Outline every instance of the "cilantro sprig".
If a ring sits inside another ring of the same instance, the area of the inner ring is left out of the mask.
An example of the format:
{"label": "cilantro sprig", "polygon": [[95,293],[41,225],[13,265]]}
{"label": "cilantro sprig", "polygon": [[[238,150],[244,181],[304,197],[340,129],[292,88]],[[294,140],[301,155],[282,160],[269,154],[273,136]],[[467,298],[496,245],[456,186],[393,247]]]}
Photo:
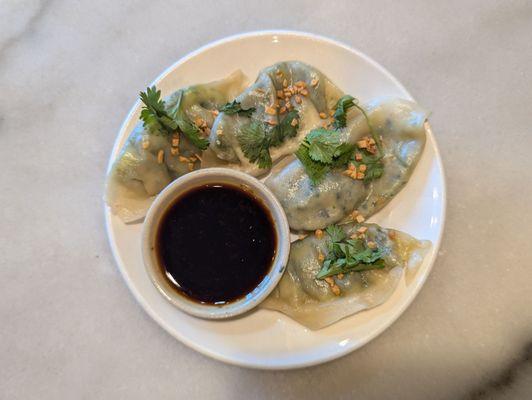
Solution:
{"label": "cilantro sprig", "polygon": [[382,144],[379,137],[374,131],[370,121],[369,117],[363,107],[358,104],[358,99],[357,99],[350,95],[345,95],[339,99],[337,103],[335,112],[333,116],[334,121],[333,125],[335,129],[340,129],[346,127],[347,123],[347,112],[350,108],[354,107],[358,109],[363,115],[369,128],[370,134],[376,142],[377,148],[382,155]]}
{"label": "cilantro sprig", "polygon": [[161,91],[157,89],[155,85],[147,88],[145,92],[140,92],[140,99],[144,105],[141,111],[140,118],[143,122],[143,126],[150,132],[163,135],[168,136],[178,131],[182,132],[189,140],[192,144],[202,150],[206,150],[210,142],[206,139],[201,137],[199,128],[188,120],[180,110],[179,107],[180,99],[173,110],[167,110],[165,102],[161,98]]}
{"label": "cilantro sprig", "polygon": [[[381,177],[384,172],[383,151],[381,141],[374,131],[366,111],[358,104],[358,100],[349,95],[345,95],[337,102],[333,125],[334,131],[322,128],[312,130],[304,140],[295,154],[303,165],[312,182],[316,185],[331,169],[345,167],[350,162],[356,167],[365,166],[363,182],[368,183]],[[348,110],[353,107],[359,109],[365,117],[371,135],[375,142],[377,152],[371,152],[366,149],[357,149],[358,159],[354,157],[355,146],[347,143],[341,143],[339,130],[347,125],[346,116]]]}
{"label": "cilantro sprig", "polygon": [[242,109],[241,103],[236,100],[233,100],[233,101],[226,104],[219,109],[220,112],[223,112],[228,115],[232,115],[236,114],[247,117],[251,117],[252,113],[256,110],[254,107],[252,107],[248,109]]}
{"label": "cilantro sprig", "polygon": [[[259,168],[264,169],[271,167],[272,161],[269,149],[272,147],[277,147],[283,143],[287,138],[291,138],[296,136],[299,125],[299,115],[297,110],[291,110],[280,123],[273,128],[267,127],[264,123],[257,121],[253,121],[249,124],[243,127],[237,138],[240,146],[244,154],[250,162],[258,164]],[[298,124],[292,124],[295,119]]]}
{"label": "cilantro sprig", "polygon": [[383,258],[385,254],[385,249],[378,247],[373,249],[368,247],[364,239],[349,239],[341,228],[336,225],[332,225],[325,229],[329,237],[327,245],[328,249],[328,253],[319,272],[316,276],[316,279],[322,279],[342,273],[358,272],[376,269],[381,269],[385,267],[385,263]]}
{"label": "cilantro sprig", "polygon": [[351,158],[355,149],[354,145],[347,143],[341,143],[340,132],[328,130],[324,128],[317,128],[310,132],[295,153],[296,156],[303,165],[312,182],[315,184],[319,183],[326,174],[333,169],[345,166]]}

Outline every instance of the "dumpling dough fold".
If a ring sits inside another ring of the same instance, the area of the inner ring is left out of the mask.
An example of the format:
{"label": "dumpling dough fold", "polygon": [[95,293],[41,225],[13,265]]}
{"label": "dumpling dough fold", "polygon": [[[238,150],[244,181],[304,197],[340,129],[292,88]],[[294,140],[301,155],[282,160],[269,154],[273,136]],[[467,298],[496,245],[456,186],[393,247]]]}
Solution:
{"label": "dumpling dough fold", "polygon": [[[392,294],[405,274],[408,285],[430,247],[430,241],[419,241],[407,234],[391,229],[386,229],[374,224],[364,224],[368,229],[365,240],[375,242],[386,250],[384,259],[386,268],[345,274],[343,279],[333,278],[340,289],[340,295],[336,296],[325,281],[314,279],[322,267],[318,257],[319,253],[327,256],[327,234],[319,240],[314,234],[292,244],[287,268],[281,280],[270,296],[260,306],[264,308],[279,311],[311,329],[320,329],[357,312],[377,306],[385,302]],[[349,237],[362,225],[352,224],[340,225]]]}

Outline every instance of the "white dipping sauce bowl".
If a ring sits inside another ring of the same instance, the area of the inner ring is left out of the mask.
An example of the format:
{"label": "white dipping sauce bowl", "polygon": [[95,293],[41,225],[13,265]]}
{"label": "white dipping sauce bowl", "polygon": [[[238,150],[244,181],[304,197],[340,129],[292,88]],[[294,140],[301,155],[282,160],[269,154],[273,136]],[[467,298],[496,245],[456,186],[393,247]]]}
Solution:
{"label": "white dipping sauce bowl", "polygon": [[[160,293],[170,302],[179,309],[193,316],[209,319],[222,319],[236,316],[254,308],[268,296],[278,283],[282,276],[288,261],[290,246],[290,231],[286,216],[279,202],[267,187],[257,179],[239,171],[223,168],[206,168],[189,173],[174,181],[157,196],[150,208],[145,219],[142,235],[142,251],[144,263],[151,280]],[[158,228],[162,218],[170,206],[181,196],[192,189],[210,184],[225,184],[235,186],[240,188],[248,193],[263,205],[266,210],[270,213],[276,238],[275,256],[270,270],[260,283],[249,293],[238,299],[224,304],[219,305],[197,302],[180,293],[176,287],[170,283],[164,272],[156,253],[156,244]]]}

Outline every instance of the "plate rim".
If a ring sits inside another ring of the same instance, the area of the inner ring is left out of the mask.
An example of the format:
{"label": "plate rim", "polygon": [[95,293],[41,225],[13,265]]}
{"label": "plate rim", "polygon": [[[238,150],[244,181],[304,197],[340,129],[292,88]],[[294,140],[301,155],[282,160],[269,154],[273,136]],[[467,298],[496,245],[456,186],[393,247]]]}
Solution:
{"label": "plate rim", "polygon": [[[313,366],[332,361],[340,358],[362,347],[379,336],[387,329],[393,325],[412,303],[421,290],[432,270],[438,255],[445,230],[447,206],[447,188],[445,172],[438,144],[429,123],[427,131],[433,142],[434,158],[441,175],[441,228],[439,236],[433,245],[434,250],[425,274],[421,278],[406,300],[399,308],[395,315],[384,324],[353,344],[344,346],[341,350],[311,360],[286,363],[282,365],[274,364],[264,364],[248,361],[238,360],[211,350],[185,337],[166,323],[144,299],[134,286],[132,280],[125,274],[125,267],[116,245],[115,234],[112,228],[110,209],[103,200],[106,233],[111,252],[121,275],[129,290],[145,312],[165,331],[185,345],[203,355],[228,364],[254,369],[265,370],[288,370]],[[231,42],[253,37],[258,37],[274,35],[285,36],[294,36],[326,43],[343,49],[359,57],[382,73],[409,96],[414,101],[413,97],[398,79],[379,63],[364,53],[340,41],[316,34],[297,30],[269,29],[238,33],[209,42],[188,53],[163,70],[149,85],[155,85],[166,77],[179,66],[198,55],[212,48]],[[114,161],[114,156],[119,149],[126,127],[139,106],[141,102],[137,99],[122,122],[119,129],[110,154],[106,170],[106,177],[110,171]]]}

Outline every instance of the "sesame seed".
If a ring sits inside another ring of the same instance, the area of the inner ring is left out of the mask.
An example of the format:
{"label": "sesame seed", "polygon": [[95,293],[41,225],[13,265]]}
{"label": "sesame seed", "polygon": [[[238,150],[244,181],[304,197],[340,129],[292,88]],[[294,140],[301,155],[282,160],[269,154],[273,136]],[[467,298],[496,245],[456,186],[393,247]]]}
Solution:
{"label": "sesame seed", "polygon": [[164,150],[160,149],[162,150],[159,150],[157,156],[157,160],[158,164],[162,164],[164,160]]}
{"label": "sesame seed", "polygon": [[291,126],[295,127],[296,125],[297,127],[298,121],[295,117],[293,120],[292,118],[291,125]]}
{"label": "sesame seed", "polygon": [[316,78],[315,78],[311,80],[311,84],[314,88],[318,83],[320,81]]}

